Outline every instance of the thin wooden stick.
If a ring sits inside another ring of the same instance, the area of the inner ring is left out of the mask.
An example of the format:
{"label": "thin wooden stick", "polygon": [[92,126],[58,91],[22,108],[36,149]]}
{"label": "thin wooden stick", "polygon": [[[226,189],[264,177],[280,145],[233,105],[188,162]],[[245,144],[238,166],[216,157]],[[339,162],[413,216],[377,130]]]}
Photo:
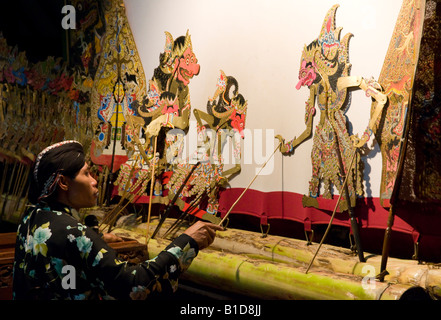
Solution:
{"label": "thin wooden stick", "polygon": [[149,232],[151,213],[152,203],[153,189],[154,191],[155,175],[156,158],[157,142],[157,136],[155,136],[154,143],[154,145],[153,160],[151,164],[152,168],[151,175],[151,179],[150,184],[151,182],[150,188],[149,203],[147,220],[146,239],[146,243],[148,243],[149,236],[150,232]]}
{"label": "thin wooden stick", "polygon": [[[106,165],[105,170],[104,181],[102,185],[101,200],[101,204],[104,204],[106,200],[107,188],[107,183],[109,176],[110,170]],[[110,205],[110,203],[107,203],[107,205]]]}
{"label": "thin wooden stick", "polygon": [[15,182],[13,186],[13,189],[11,193],[12,196],[16,196],[17,193],[20,186],[24,166],[23,163],[20,162],[18,165],[18,171],[14,178],[13,176],[12,178]]}
{"label": "thin wooden stick", "polygon": [[137,202],[144,192],[144,191],[141,187],[138,191],[133,194],[131,193],[127,196],[126,200],[128,200],[124,205],[118,212],[118,213],[113,216],[111,222],[107,223],[109,224],[108,232],[112,231],[111,230],[112,225],[114,224],[117,218],[120,214],[129,204]]}
{"label": "thin wooden stick", "polygon": [[240,200],[245,193],[250,187],[255,180],[266,165],[276,152],[279,148],[281,146],[282,142],[280,142],[274,150],[273,152],[267,160],[262,166],[258,173],[257,173],[251,181],[238,198],[233,204],[222,220],[220,221],[218,225],[221,226],[222,226],[224,222],[227,218],[235,206]]}
{"label": "thin wooden stick", "polygon": [[[314,255],[310,262],[308,267],[305,273],[309,273],[308,272],[312,265],[330,229],[337,210],[339,204],[343,193],[343,190],[347,182],[349,175],[351,169],[357,152],[357,148],[356,148],[352,157],[351,162],[340,192],[338,199],[331,217],[326,230]],[[350,202],[350,198],[345,200],[349,203],[347,204],[350,205],[349,200]]]}
{"label": "thin wooden stick", "polygon": [[[123,187],[123,192],[120,200],[118,204],[115,208],[114,210],[116,210],[122,205],[123,201],[130,198],[132,189],[134,184],[132,181],[132,177],[135,171],[138,164],[139,156],[137,156],[135,161],[128,175],[128,178],[126,183]],[[117,216],[123,210],[121,209],[122,210],[118,211]]]}
{"label": "thin wooden stick", "polygon": [[205,189],[203,193],[202,193],[191,202],[189,206],[173,224],[169,228],[163,235],[162,237],[164,238],[175,229],[179,229],[184,220],[187,216],[191,215],[196,212],[197,212],[198,208],[197,206],[204,200],[208,195],[212,188],[211,187],[207,190]]}
{"label": "thin wooden stick", "polygon": [[[105,224],[109,224],[108,231],[109,233],[110,231],[112,222],[110,221],[114,221],[116,216],[117,218],[119,215],[125,208],[131,200],[130,199],[131,194],[130,192],[134,184],[130,182],[137,165],[138,164],[139,156],[138,156],[135,161],[129,173],[127,182],[124,186],[123,194],[122,194],[121,198],[118,203],[103,219],[100,224],[100,232],[105,227],[101,228],[101,226]],[[129,202],[127,203],[121,208],[123,201],[129,199]]]}
{"label": "thin wooden stick", "polygon": [[[0,208],[3,208],[3,205],[6,200],[7,195],[6,191],[4,194],[5,188],[5,183],[7,179],[8,167],[9,165],[5,158],[4,163],[3,171],[2,180],[0,184]],[[2,218],[4,210],[2,210],[0,214],[0,218]]]}
{"label": "thin wooden stick", "polygon": [[6,159],[4,159],[3,162],[3,169],[2,180],[0,184],[0,195],[2,195],[4,190],[6,180],[7,180],[8,167],[9,165]]}
{"label": "thin wooden stick", "polygon": [[17,191],[16,198],[17,199],[13,209],[11,213],[10,212],[10,216],[13,216],[17,210],[19,206],[20,202],[22,198],[23,192],[26,185],[26,181],[28,178],[28,177],[30,170],[30,166],[25,166],[24,173],[22,173],[22,177],[19,183],[20,187]]}
{"label": "thin wooden stick", "polygon": [[199,160],[192,168],[185,178],[177,192],[175,193],[173,198],[168,204],[166,208],[160,218],[159,222],[154,231],[151,237],[152,238],[154,238],[159,231],[166,218],[167,218],[175,203],[178,199],[180,195],[185,187],[188,181],[191,177],[196,169],[200,164]]}
{"label": "thin wooden stick", "polygon": [[[103,172],[102,172],[98,174],[98,176],[97,187],[100,189],[98,190],[102,190],[101,183],[102,185],[103,176]],[[97,200],[97,206],[101,206],[101,199],[102,195],[100,192]]]}

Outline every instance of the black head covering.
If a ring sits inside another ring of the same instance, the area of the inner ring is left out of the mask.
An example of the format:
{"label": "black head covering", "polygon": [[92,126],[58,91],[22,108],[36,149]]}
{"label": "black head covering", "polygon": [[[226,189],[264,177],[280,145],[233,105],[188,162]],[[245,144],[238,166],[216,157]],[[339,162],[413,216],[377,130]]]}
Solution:
{"label": "black head covering", "polygon": [[54,144],[46,148],[37,156],[30,184],[29,199],[31,203],[35,204],[42,201],[49,203],[55,192],[60,175],[64,175],[73,179],[78,173],[85,163],[85,155],[82,145],[77,141],[69,140]]}

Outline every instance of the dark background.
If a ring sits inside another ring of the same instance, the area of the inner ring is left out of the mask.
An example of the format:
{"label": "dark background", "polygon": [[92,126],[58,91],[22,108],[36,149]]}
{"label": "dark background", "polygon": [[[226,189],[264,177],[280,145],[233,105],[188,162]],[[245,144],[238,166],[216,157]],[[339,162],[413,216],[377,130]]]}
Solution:
{"label": "dark background", "polygon": [[66,15],[61,13],[62,8],[65,4],[65,0],[7,0],[1,1],[0,10],[0,30],[6,39],[9,46],[18,46],[19,51],[25,51],[29,61],[33,63],[46,60],[47,56],[63,57],[66,31],[61,27],[61,20]]}

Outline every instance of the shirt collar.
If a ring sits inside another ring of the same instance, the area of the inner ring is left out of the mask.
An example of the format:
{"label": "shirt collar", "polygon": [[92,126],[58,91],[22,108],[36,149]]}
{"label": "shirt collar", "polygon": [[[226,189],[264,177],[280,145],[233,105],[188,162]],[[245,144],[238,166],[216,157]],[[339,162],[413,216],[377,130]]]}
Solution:
{"label": "shirt collar", "polygon": [[52,211],[56,211],[66,213],[72,216],[72,208],[69,206],[60,202],[56,201],[55,201],[48,204],[42,204],[43,209],[49,210]]}

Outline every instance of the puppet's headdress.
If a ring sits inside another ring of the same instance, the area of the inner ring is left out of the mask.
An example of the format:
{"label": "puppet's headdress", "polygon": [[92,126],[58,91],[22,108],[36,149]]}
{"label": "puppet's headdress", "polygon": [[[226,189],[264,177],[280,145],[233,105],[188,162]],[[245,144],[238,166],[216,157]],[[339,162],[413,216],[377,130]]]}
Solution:
{"label": "puppet's headdress", "polygon": [[176,58],[180,58],[183,54],[189,47],[192,51],[192,47],[191,38],[188,29],[184,39],[183,44],[177,43],[174,41],[173,37],[169,32],[165,31],[166,39],[165,47],[164,52],[161,57],[161,68],[164,73],[170,73],[173,71]]}

